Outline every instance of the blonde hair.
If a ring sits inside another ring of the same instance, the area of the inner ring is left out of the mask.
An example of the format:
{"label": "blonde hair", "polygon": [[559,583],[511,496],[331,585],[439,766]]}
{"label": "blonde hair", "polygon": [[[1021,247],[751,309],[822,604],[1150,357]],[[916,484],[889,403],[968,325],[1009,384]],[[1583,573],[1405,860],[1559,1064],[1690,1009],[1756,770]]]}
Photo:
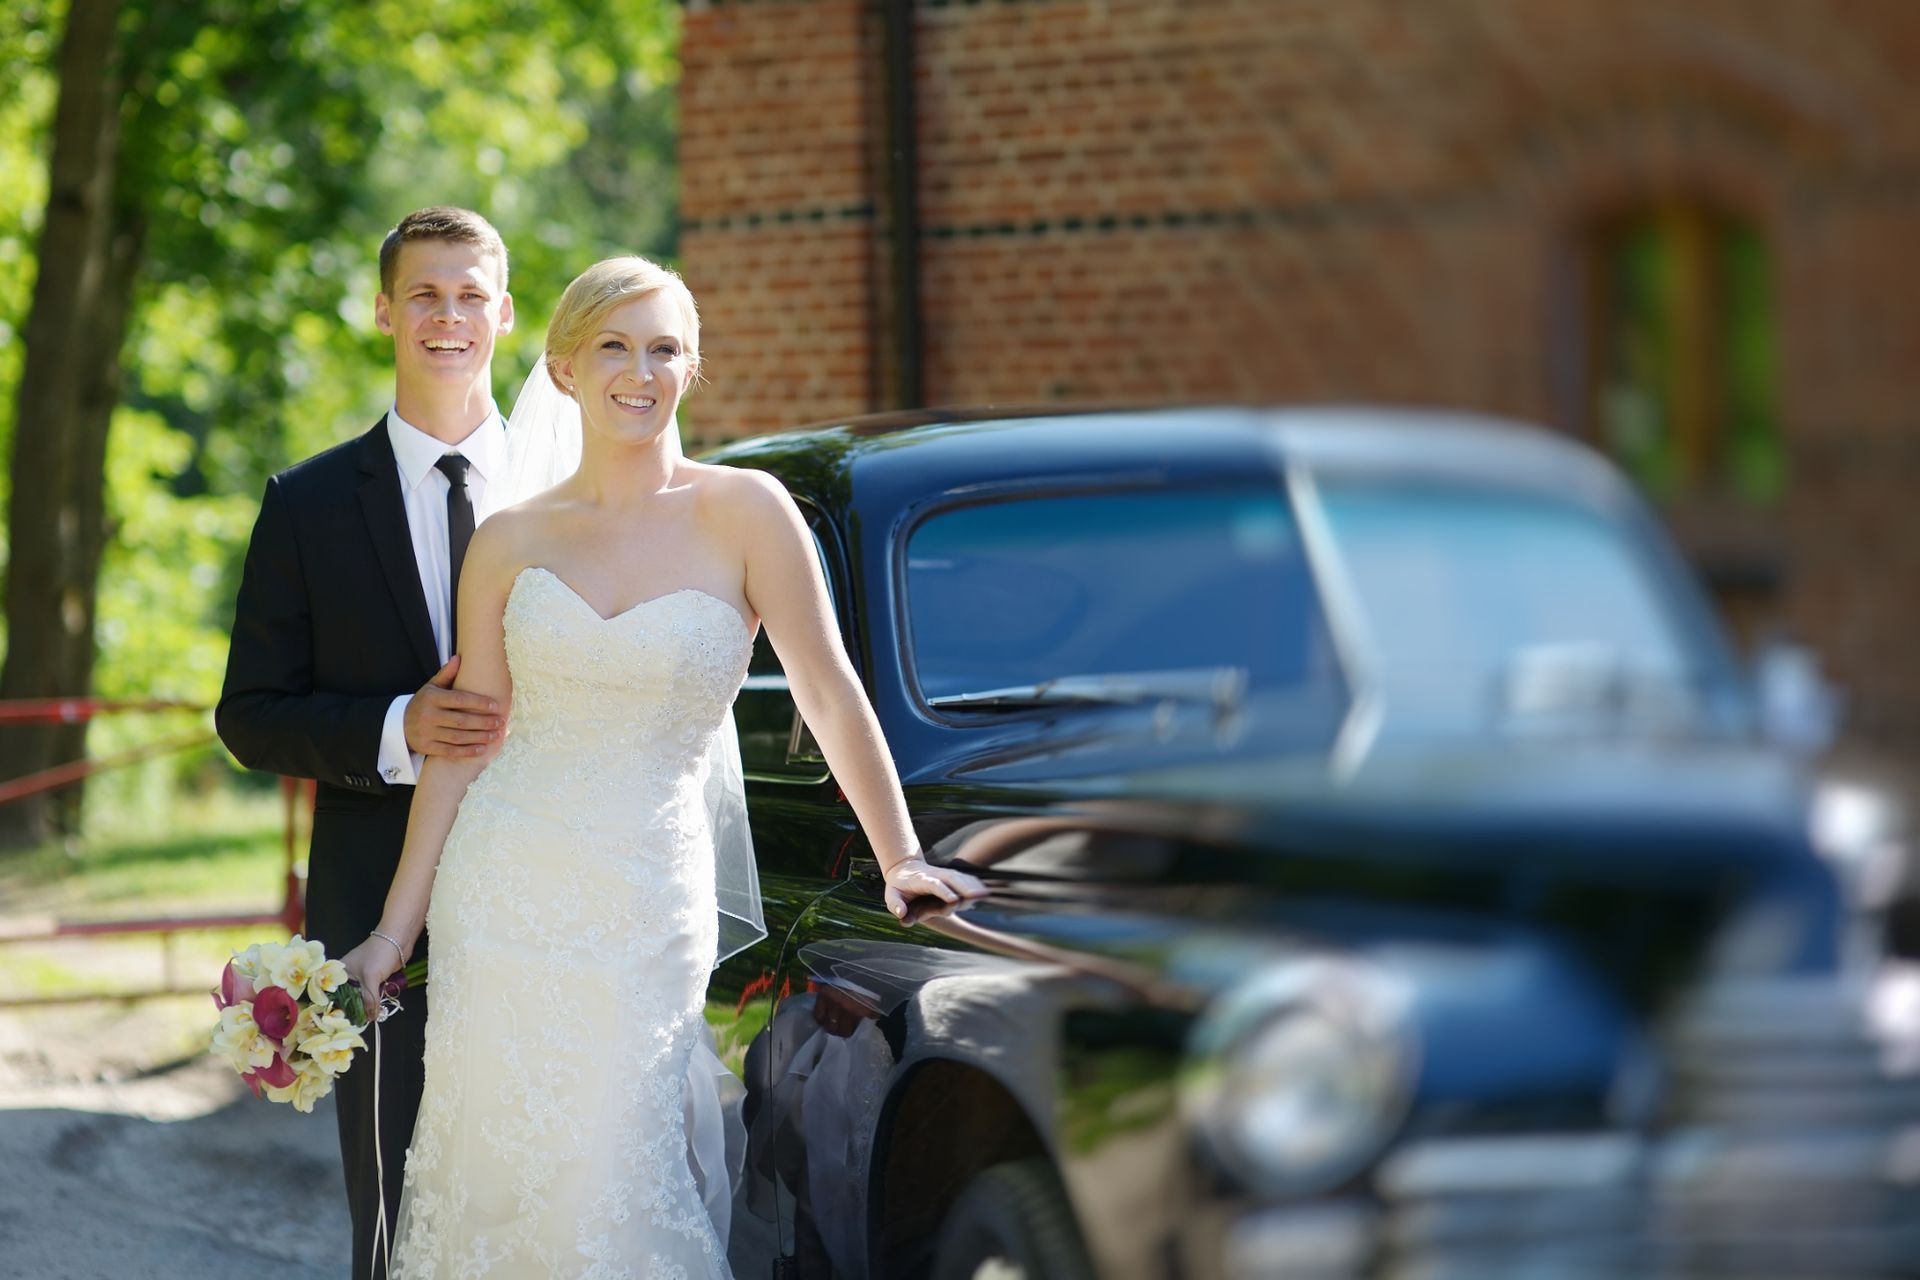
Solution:
{"label": "blonde hair", "polygon": [[699,317],[693,296],[678,273],[639,256],[623,256],[602,260],[581,273],[565,289],[549,322],[544,353],[548,369],[556,384],[565,386],[558,367],[602,327],[608,315],[624,303],[656,293],[667,293],[679,306],[686,324],[685,347],[696,377],[699,365]]}

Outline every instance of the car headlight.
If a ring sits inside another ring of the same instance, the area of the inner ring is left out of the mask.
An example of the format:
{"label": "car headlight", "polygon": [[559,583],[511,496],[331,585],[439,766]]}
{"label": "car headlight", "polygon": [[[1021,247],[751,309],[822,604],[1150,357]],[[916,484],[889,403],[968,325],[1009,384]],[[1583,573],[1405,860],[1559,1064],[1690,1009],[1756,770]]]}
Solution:
{"label": "car headlight", "polygon": [[1291,965],[1263,974],[1227,995],[1202,1021],[1193,1040],[1194,1056],[1183,1082],[1183,1107],[1208,1155],[1231,1174],[1258,1191],[1306,1194],[1335,1185],[1363,1168],[1397,1132],[1407,1110],[1416,1057],[1401,987],[1348,962],[1318,961]]}

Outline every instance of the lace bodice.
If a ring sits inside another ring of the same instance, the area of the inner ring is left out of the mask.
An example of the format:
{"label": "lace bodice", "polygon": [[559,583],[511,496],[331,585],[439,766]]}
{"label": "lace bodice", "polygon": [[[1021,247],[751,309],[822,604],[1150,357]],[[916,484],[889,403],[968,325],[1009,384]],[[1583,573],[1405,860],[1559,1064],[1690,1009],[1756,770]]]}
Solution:
{"label": "lace bodice", "polygon": [[727,712],[744,676],[753,645],[744,621],[732,604],[692,587],[649,599],[605,619],[555,573],[538,566],[522,570],[513,583],[504,612],[505,644],[513,685],[508,740],[482,780],[500,774],[509,780],[562,754],[577,765],[566,782],[587,789],[572,798],[595,799],[601,782],[629,790],[642,780],[669,785],[687,778],[698,762],[699,752]]}

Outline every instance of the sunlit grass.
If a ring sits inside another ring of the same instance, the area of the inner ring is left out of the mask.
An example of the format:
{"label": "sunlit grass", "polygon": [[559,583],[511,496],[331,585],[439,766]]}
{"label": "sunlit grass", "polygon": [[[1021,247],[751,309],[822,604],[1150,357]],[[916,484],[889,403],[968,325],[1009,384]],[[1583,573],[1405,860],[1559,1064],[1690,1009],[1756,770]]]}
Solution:
{"label": "sunlit grass", "polygon": [[744,1061],[747,1048],[769,1021],[773,1003],[770,997],[763,997],[738,1007],[733,1002],[709,1000],[705,1008],[705,1018],[715,1037],[716,1054],[734,1075],[744,1077]]}
{"label": "sunlit grass", "polygon": [[30,951],[25,944],[9,949],[0,949],[0,998],[9,995],[25,997],[53,996],[74,989],[82,979],[73,969],[44,954]]}
{"label": "sunlit grass", "polygon": [[206,797],[182,798],[157,815],[103,816],[80,838],[0,857],[0,918],[55,913],[98,918],[114,915],[242,910],[275,906],[283,896],[286,865],[281,801],[277,792],[243,796],[222,790]]}
{"label": "sunlit grass", "polygon": [[[283,833],[284,812],[277,792],[244,794],[221,791],[207,796],[186,797],[136,813],[89,812],[90,828],[82,837],[0,857],[0,936],[49,933],[62,921],[140,920],[198,915],[277,911],[284,898],[287,861]],[[276,925],[266,924],[238,928],[64,938],[0,943],[0,1000],[211,986],[229,953],[252,942],[286,936]]]}

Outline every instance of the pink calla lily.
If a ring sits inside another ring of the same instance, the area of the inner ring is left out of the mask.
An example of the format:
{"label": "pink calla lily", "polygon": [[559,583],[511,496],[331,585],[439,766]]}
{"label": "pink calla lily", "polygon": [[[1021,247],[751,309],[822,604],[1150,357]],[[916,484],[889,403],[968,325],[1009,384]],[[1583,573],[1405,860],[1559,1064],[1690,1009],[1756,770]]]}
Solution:
{"label": "pink calla lily", "polygon": [[245,1074],[245,1078],[258,1097],[260,1085],[283,1088],[292,1084],[296,1078],[296,1072],[283,1056],[276,1054],[273,1062],[266,1067],[256,1069]]}
{"label": "pink calla lily", "polygon": [[298,1022],[299,1012],[297,1003],[291,994],[278,986],[270,986],[254,995],[252,1007],[254,1020],[262,1035],[276,1042],[282,1042]]}
{"label": "pink calla lily", "polygon": [[215,1008],[224,1010],[228,1006],[252,1000],[256,993],[254,983],[236,972],[233,964],[230,960],[223,971],[219,992],[214,993]]}

